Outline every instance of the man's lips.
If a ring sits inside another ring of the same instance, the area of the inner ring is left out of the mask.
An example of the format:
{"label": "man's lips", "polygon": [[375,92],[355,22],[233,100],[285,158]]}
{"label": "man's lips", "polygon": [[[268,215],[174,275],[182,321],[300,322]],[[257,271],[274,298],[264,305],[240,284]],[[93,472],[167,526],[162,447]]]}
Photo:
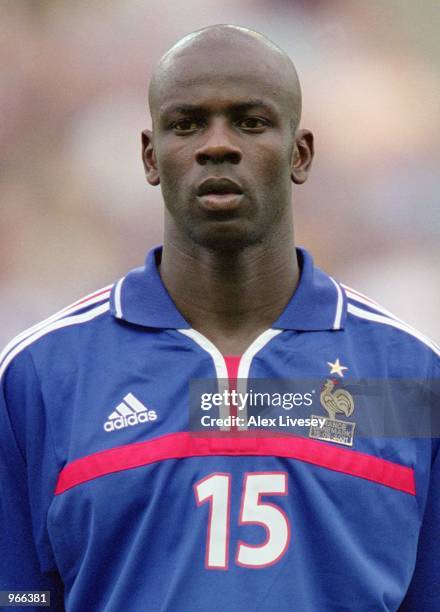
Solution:
{"label": "man's lips", "polygon": [[227,178],[224,177],[220,178],[208,178],[199,185],[197,191],[198,200],[202,207],[210,211],[231,211],[236,209],[239,205],[243,197],[243,192],[239,184]]}
{"label": "man's lips", "polygon": [[216,178],[211,177],[200,183],[197,189],[197,196],[242,194],[243,192],[239,184],[226,177]]}

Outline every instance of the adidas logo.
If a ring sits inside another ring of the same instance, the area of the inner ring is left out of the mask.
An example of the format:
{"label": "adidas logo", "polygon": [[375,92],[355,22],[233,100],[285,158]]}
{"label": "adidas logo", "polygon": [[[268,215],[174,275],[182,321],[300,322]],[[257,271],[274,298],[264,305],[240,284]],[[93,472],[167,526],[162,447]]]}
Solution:
{"label": "adidas logo", "polygon": [[157,418],[157,414],[155,410],[150,410],[139,401],[132,393],[128,393],[123,399],[123,400],[109,416],[104,425],[104,430],[108,432],[151,421],[155,421]]}

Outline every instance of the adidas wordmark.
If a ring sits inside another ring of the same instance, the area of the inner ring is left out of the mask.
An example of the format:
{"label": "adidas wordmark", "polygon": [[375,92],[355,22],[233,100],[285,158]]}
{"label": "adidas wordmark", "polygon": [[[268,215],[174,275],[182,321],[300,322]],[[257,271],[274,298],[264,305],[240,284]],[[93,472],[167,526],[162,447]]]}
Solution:
{"label": "adidas wordmark", "polygon": [[138,424],[157,420],[157,414],[155,410],[150,410],[139,401],[133,394],[129,393],[123,399],[123,400],[109,416],[104,425],[104,430],[108,432],[121,429],[129,426],[133,426]]}

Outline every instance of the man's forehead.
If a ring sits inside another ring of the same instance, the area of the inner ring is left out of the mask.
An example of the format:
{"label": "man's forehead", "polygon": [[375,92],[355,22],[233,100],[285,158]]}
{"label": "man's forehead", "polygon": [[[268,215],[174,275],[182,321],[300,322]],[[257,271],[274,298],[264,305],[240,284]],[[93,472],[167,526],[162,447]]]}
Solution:
{"label": "man's forehead", "polygon": [[221,71],[211,70],[204,71],[195,69],[187,72],[177,71],[168,75],[162,82],[156,93],[156,107],[162,112],[172,104],[182,106],[194,104],[203,105],[210,105],[212,101],[216,101],[218,105],[229,104],[242,105],[252,102],[254,106],[261,105],[275,105],[281,102],[282,95],[279,79],[274,75],[267,73],[263,76],[251,71],[244,71],[235,68],[229,71],[223,66]]}
{"label": "man's forehead", "polygon": [[154,106],[161,114],[171,101],[178,100],[183,104],[199,103],[216,96],[220,105],[222,96],[229,100],[234,99],[238,105],[247,98],[264,100],[269,104],[292,104],[292,85],[286,77],[284,65],[271,56],[248,48],[241,49],[240,53],[234,47],[208,48],[204,54],[195,47],[175,55],[164,63],[156,77],[154,85]]}
{"label": "man's forehead", "polygon": [[289,57],[277,46],[261,34],[239,26],[219,25],[208,27],[188,35],[174,45],[161,59],[152,77],[149,94],[150,110],[154,116],[164,102],[175,97],[188,99],[192,94],[200,96],[204,89],[216,89],[220,93],[235,89],[248,96],[266,96],[278,103],[288,106],[291,113],[299,120],[301,109],[301,91],[296,71]]}

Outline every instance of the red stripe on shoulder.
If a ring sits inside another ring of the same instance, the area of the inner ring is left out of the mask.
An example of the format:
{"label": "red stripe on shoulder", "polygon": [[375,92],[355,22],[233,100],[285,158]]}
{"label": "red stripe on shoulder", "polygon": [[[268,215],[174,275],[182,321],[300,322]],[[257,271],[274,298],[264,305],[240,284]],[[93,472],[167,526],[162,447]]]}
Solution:
{"label": "red stripe on shoulder", "polygon": [[108,287],[107,287],[78,300],[78,301],[67,307],[66,306],[66,310],[70,310],[72,308],[76,308],[81,305],[86,303],[100,296],[100,295],[105,296],[106,294],[109,295],[111,291],[111,286],[110,286]]}

